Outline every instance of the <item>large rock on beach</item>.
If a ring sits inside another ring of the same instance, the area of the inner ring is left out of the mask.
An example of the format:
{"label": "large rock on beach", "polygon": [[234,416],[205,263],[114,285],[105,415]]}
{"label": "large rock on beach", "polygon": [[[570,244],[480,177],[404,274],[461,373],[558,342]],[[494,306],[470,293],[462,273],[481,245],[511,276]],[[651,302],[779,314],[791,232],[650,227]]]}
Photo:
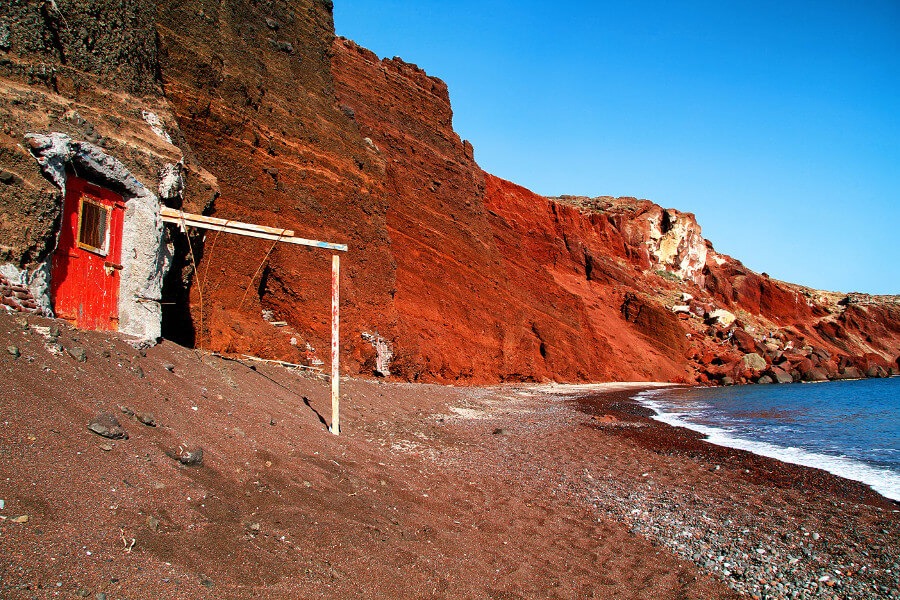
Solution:
{"label": "large rock on beach", "polygon": [[888,376],[887,371],[882,367],[878,365],[872,365],[866,372],[866,376],[870,378],[883,378]]}
{"label": "large rock on beach", "polygon": [[741,367],[755,371],[761,371],[767,368],[766,360],[756,352],[752,352],[744,355],[741,360]]}
{"label": "large rock on beach", "polygon": [[789,383],[793,383],[793,378],[790,373],[787,372],[783,369],[778,367],[774,367],[765,373],[771,377],[774,382],[780,384]]}
{"label": "large rock on beach", "polygon": [[804,357],[802,357],[795,361],[793,360],[790,361],[794,369],[803,374],[810,371],[815,368],[815,365],[811,359]]}
{"label": "large rock on beach", "polygon": [[759,350],[759,346],[756,340],[745,330],[741,328],[735,328],[732,333],[732,340],[735,345],[741,352],[748,353],[757,353]]}
{"label": "large rock on beach", "polygon": [[860,379],[864,376],[857,367],[853,366],[848,366],[840,369],[840,374],[842,379]]}
{"label": "large rock on beach", "polygon": [[111,413],[101,413],[92,419],[88,424],[88,429],[96,434],[109,439],[128,439],[128,433],[121,425],[115,416]]}
{"label": "large rock on beach", "polygon": [[817,367],[812,367],[804,371],[801,371],[801,380],[808,382],[814,382],[827,381],[828,379],[827,374],[821,369]]}

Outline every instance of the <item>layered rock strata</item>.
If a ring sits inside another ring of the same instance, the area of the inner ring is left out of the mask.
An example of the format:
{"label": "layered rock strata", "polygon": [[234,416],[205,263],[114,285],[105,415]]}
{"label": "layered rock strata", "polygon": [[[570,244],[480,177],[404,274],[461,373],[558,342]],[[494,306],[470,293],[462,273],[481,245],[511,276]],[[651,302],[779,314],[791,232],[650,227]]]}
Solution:
{"label": "layered rock strata", "polygon": [[[472,146],[455,134],[447,84],[399,58],[384,60],[334,33],[330,1],[183,0],[178,2],[29,3],[16,0],[0,21],[0,260],[14,276],[39,272],[54,246],[62,190],[44,177],[24,144],[25,134],[63,134],[118,159],[139,182],[170,206],[236,220],[293,229],[298,236],[349,244],[342,262],[342,357],[345,372],[387,374],[410,380],[471,383],[549,380],[663,380],[712,383],[770,382],[887,375],[900,369],[900,306],[896,298],[828,293],[779,282],[715,251],[692,215],[633,198],[543,197],[480,170]],[[205,349],[275,358],[315,366],[327,359],[329,331],[329,253],[211,232],[188,235],[169,229],[175,263],[163,290],[163,335]]]}

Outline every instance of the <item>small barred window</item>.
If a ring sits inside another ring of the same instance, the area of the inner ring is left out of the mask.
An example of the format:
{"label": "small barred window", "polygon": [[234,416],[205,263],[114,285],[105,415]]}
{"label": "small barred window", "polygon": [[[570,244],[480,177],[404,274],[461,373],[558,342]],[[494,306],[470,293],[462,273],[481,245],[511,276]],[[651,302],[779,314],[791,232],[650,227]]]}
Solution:
{"label": "small barred window", "polygon": [[78,246],[105,256],[108,250],[108,238],[107,234],[110,208],[90,199],[86,196],[82,196],[79,209]]}

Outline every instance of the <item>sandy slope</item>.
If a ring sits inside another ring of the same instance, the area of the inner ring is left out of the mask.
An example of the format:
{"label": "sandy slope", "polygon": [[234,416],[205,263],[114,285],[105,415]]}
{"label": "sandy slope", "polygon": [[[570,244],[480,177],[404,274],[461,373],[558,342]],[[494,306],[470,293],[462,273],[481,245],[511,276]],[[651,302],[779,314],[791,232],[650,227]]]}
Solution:
{"label": "sandy slope", "polygon": [[[859,563],[870,550],[868,571],[839,585],[896,585],[877,557],[897,560],[898,519],[892,506],[874,493],[810,469],[781,468],[778,463],[703,444],[695,436],[648,421],[627,398],[628,388],[614,384],[625,395],[589,396],[596,390],[531,387],[460,388],[354,380],[343,382],[343,435],[329,435],[319,415],[330,414],[327,382],[276,367],[228,360],[165,342],[141,353],[114,335],[61,328],[59,356],[40,328],[56,322],[0,314],[0,499],[0,595],[4,598],[62,597],[153,598],[448,597],[471,598],[716,598],[734,595],[718,576],[704,574],[693,555],[666,541],[666,506],[685,521],[724,514],[766,535],[805,527],[830,545],[813,554]],[[87,430],[88,421],[102,411],[115,412],[130,438],[112,442]],[[700,525],[689,525],[697,541],[727,539],[729,526]],[[204,449],[203,466],[186,467],[171,458],[180,448]],[[138,414],[151,413],[158,426],[148,426],[122,412],[123,406]],[[664,520],[657,523],[632,514],[633,507]],[[842,590],[816,583],[825,595]]]}

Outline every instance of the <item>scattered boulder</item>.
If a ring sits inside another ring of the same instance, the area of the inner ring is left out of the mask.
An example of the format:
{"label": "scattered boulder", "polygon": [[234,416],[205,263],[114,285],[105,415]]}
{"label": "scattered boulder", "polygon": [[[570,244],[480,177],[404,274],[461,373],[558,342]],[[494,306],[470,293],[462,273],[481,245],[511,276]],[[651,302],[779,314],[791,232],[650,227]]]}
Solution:
{"label": "scattered boulder", "polygon": [[13,357],[17,358],[21,355],[20,351],[18,347],[14,345],[11,345],[7,347],[7,349],[8,353],[12,355]]}
{"label": "scattered boulder", "polygon": [[143,424],[152,427],[156,427],[157,423],[153,414],[149,413],[137,412],[126,406],[120,406],[121,413],[133,418]]}
{"label": "scattered boulder", "polygon": [[717,309],[708,313],[706,320],[709,324],[716,324],[727,327],[731,325],[736,320],[736,316],[732,313],[723,309]]}
{"label": "scattered boulder", "polygon": [[151,515],[147,517],[146,523],[149,529],[154,532],[159,532],[160,521],[156,516]]}
{"label": "scattered boulder", "polygon": [[772,378],[775,383],[782,384],[789,383],[793,383],[794,380],[791,374],[780,368],[774,366],[767,374]]}
{"label": "scattered boulder", "polygon": [[157,423],[153,414],[151,413],[141,413],[135,413],[135,418],[141,423],[147,426],[152,427],[156,427]]}
{"label": "scattered boulder", "polygon": [[705,317],[712,308],[710,305],[702,303],[692,299],[688,303],[690,311],[692,314],[702,319]]}
{"label": "scattered boulder", "polygon": [[92,419],[88,424],[88,429],[93,432],[103,437],[110,439],[128,439],[128,434],[121,425],[113,413],[101,413]]}
{"label": "scattered boulder", "polygon": [[699,357],[699,362],[704,365],[718,364],[716,361],[718,357],[714,352],[710,351],[706,351]]}
{"label": "scattered boulder", "polygon": [[745,330],[741,328],[735,328],[732,333],[732,342],[741,352],[748,353],[757,353],[759,350],[759,346],[756,340]]}
{"label": "scattered boulder", "polygon": [[774,381],[771,377],[767,375],[763,375],[758,379],[756,383],[759,384],[772,384]]}
{"label": "scattered boulder", "polygon": [[870,378],[881,378],[889,376],[887,372],[883,367],[879,365],[873,365],[868,368],[866,372],[866,376]]}
{"label": "scattered boulder", "polygon": [[590,419],[598,423],[605,424],[616,424],[619,420],[613,415],[605,414],[601,416],[592,416]]}
{"label": "scattered boulder", "polygon": [[801,371],[801,380],[808,382],[812,382],[827,381],[828,378],[824,371],[817,367],[812,367],[804,371]]}
{"label": "scattered boulder", "polygon": [[805,357],[800,357],[797,361],[791,360],[791,363],[794,368],[802,374],[811,371],[815,366],[811,360]]}
{"label": "scattered boulder", "polygon": [[751,352],[744,355],[741,359],[741,367],[755,371],[761,371],[767,368],[767,364],[764,358],[755,352]]}

